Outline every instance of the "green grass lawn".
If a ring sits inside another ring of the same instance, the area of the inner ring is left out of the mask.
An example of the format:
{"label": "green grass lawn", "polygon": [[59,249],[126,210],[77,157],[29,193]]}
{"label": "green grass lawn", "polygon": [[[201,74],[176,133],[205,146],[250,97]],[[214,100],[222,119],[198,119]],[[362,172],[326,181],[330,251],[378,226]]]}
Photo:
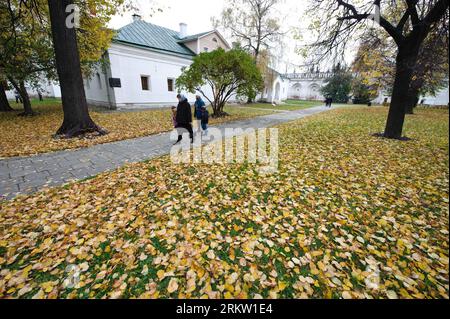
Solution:
{"label": "green grass lawn", "polygon": [[[292,111],[298,110],[305,109],[318,106],[322,106],[325,104],[321,101],[317,101],[295,100],[286,100],[283,104],[275,105],[275,106],[269,103],[257,103],[246,105],[241,105],[242,107],[257,108],[269,110]],[[333,107],[338,107],[347,106],[350,104],[333,104]]]}
{"label": "green grass lawn", "polygon": [[319,101],[302,101],[292,100],[288,100],[283,103],[284,104],[275,105],[275,106],[269,103],[262,103],[244,104],[240,106],[243,107],[256,108],[269,110],[292,111],[299,110],[321,105],[324,104]]}
{"label": "green grass lawn", "polygon": [[386,140],[372,136],[384,128],[387,112],[385,108],[352,107],[339,109],[279,126],[280,148],[279,173],[266,175],[260,174],[255,164],[173,164],[168,156],[142,163],[132,164],[85,181],[47,190],[0,203],[0,298],[273,298],[448,298],[449,232],[449,110],[421,110],[406,119],[405,132],[411,141]]}
{"label": "green grass lawn", "polygon": [[293,105],[298,105],[306,107],[306,106],[310,106],[310,107],[319,105],[323,105],[325,103],[322,101],[301,100],[289,99],[285,101],[286,104]]}

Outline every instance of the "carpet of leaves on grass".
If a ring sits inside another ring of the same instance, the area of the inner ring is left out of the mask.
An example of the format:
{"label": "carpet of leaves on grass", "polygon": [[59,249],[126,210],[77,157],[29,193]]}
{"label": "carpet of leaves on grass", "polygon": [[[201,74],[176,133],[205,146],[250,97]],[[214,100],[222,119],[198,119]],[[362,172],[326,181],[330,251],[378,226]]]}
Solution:
{"label": "carpet of leaves on grass", "polygon": [[[338,110],[280,126],[280,170],[278,174],[261,176],[254,164],[212,165],[173,165],[167,157],[128,166],[87,181],[0,203],[0,297],[43,298],[128,298],[311,298],[448,298],[448,225],[449,221],[448,190],[448,111],[420,110],[418,114],[407,118],[405,132],[413,140],[404,142],[376,138],[371,134],[382,129],[386,116],[385,108]],[[78,265],[79,279],[74,288],[67,288],[68,265]]]}

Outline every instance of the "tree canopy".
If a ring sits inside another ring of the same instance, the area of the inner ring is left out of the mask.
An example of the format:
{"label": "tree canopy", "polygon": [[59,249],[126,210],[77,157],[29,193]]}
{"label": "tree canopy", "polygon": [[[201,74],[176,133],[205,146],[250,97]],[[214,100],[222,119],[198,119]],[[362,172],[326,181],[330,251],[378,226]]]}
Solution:
{"label": "tree canopy", "polygon": [[[258,91],[262,86],[262,79],[261,74],[250,55],[242,50],[236,49],[226,51],[220,48],[214,51],[202,53],[195,57],[192,64],[184,70],[182,74],[176,81],[176,85],[179,90],[186,90],[192,93],[198,92],[211,103],[214,112],[213,116],[220,116],[224,115],[223,109],[227,101],[234,95],[242,97],[255,97]],[[212,90],[213,96],[212,101],[208,96],[204,86],[208,87]]]}
{"label": "tree canopy", "polygon": [[[361,39],[357,55],[352,66],[353,71],[361,81],[361,83],[367,86],[372,94],[381,91],[392,93],[395,76],[396,66],[395,59],[397,52],[397,48],[391,39],[384,33],[371,29]],[[410,86],[410,92],[412,100],[413,107],[421,95],[436,95],[440,89],[444,88],[448,83],[448,77],[449,73],[448,64],[448,34],[443,27],[439,27],[429,34],[420,50],[417,62],[414,67],[414,71]]]}
{"label": "tree canopy", "polygon": [[[422,45],[429,34],[444,21],[448,21],[449,0],[410,0],[400,1],[378,0],[311,0],[310,12],[313,16],[311,27],[317,32],[317,39],[315,46],[320,57],[331,56],[337,57],[341,56],[349,43],[356,38],[362,35],[370,23],[378,25],[394,42],[398,50],[396,57],[396,70],[392,93],[392,100],[383,136],[387,138],[401,139],[406,111],[406,107],[410,100],[410,87],[414,71]],[[447,29],[449,23],[444,23]]]}
{"label": "tree canopy", "polygon": [[213,19],[213,24],[217,27],[221,27],[231,31],[231,37],[241,44],[242,48],[252,54],[257,62],[261,51],[270,49],[274,42],[278,42],[279,38],[283,33],[281,30],[281,23],[275,12],[275,7],[279,2],[279,0],[227,0],[226,5],[219,18]]}
{"label": "tree canopy", "polygon": [[[48,6],[46,0],[12,0],[0,2],[0,78],[7,79],[22,96],[26,113],[33,114],[28,98],[24,83],[38,89],[44,79],[51,81],[57,79],[53,41],[51,32]],[[114,31],[106,27],[110,19],[129,3],[124,0],[78,0],[73,2],[79,6],[80,24],[77,30],[77,40],[83,74],[89,76],[94,65],[100,62],[114,35]]]}
{"label": "tree canopy", "polygon": [[333,67],[333,76],[325,81],[325,86],[321,90],[322,94],[327,97],[331,97],[334,102],[341,103],[347,103],[350,97],[350,92],[352,88],[352,74],[344,67],[339,64]]}

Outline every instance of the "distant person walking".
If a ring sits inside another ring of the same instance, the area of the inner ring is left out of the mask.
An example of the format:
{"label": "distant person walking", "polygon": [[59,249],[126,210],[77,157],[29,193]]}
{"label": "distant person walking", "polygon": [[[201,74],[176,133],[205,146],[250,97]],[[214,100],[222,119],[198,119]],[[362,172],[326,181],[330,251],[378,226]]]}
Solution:
{"label": "distant person walking", "polygon": [[22,103],[22,99],[18,91],[16,90],[15,89],[14,93],[17,105],[18,103]]}
{"label": "distant person walking", "polygon": [[202,113],[202,108],[206,106],[205,103],[199,95],[196,95],[196,100],[194,104],[194,117],[196,120],[196,130],[200,131],[202,128],[201,129]]}
{"label": "distant person walking", "polygon": [[[182,94],[177,94],[177,98],[179,102],[177,107],[175,120],[176,122],[176,127],[179,129],[184,129],[188,131],[191,142],[193,144],[193,138],[192,117],[192,113],[191,106],[188,101],[186,97]],[[182,139],[182,130],[178,130],[178,139],[175,144],[179,143]]]}
{"label": "distant person walking", "polygon": [[326,101],[326,107],[327,107],[331,108],[333,100],[332,97],[327,97],[325,103]]}

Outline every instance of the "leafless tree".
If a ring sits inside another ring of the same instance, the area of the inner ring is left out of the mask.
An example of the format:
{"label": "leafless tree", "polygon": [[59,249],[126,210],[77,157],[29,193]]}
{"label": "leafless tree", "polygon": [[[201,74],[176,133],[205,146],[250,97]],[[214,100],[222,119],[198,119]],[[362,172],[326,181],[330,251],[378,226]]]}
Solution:
{"label": "leafless tree", "polygon": [[226,8],[222,12],[221,17],[217,19],[213,19],[213,24],[217,27],[222,27],[231,31],[231,35],[240,42],[243,48],[252,53],[256,61],[257,61],[262,51],[267,49],[284,34],[281,27],[279,19],[274,14],[275,7],[280,0],[228,0]]}

